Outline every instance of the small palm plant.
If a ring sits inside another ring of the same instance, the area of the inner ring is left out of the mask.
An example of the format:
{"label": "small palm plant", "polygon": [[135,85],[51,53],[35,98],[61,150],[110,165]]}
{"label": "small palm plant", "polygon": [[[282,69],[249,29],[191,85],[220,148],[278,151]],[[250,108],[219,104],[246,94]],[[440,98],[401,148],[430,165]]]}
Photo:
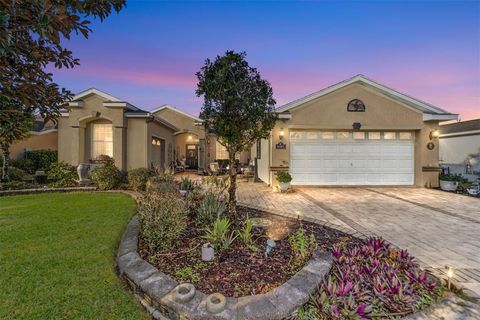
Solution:
{"label": "small palm plant", "polygon": [[221,250],[227,250],[237,237],[234,231],[229,232],[231,225],[231,221],[227,218],[217,220],[213,223],[211,228],[205,230],[205,234],[203,238],[213,244],[217,248]]}

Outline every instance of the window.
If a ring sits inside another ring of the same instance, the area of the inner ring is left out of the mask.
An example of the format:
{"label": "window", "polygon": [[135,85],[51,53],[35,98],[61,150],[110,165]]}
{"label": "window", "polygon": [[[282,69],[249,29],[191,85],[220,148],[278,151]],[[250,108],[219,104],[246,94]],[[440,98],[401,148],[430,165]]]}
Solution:
{"label": "window", "polygon": [[365,138],[365,132],[353,132],[353,139],[358,140],[364,140]]}
{"label": "window", "polygon": [[337,139],[342,140],[346,140],[350,138],[350,133],[348,132],[338,132],[337,135]]}
{"label": "window", "polygon": [[217,141],[216,144],[216,159],[222,160],[227,159],[229,159],[229,154],[226,148]]}
{"label": "window", "polygon": [[302,138],[302,133],[300,132],[290,132],[290,139],[293,140],[298,140]]}
{"label": "window", "polygon": [[350,112],[365,112],[365,107],[364,103],[360,100],[358,99],[354,99],[350,101],[347,106],[347,111]]}
{"label": "window", "polygon": [[332,132],[323,132],[322,135],[322,139],[326,140],[330,140],[334,139],[334,133]]}
{"label": "window", "polygon": [[317,138],[317,132],[307,132],[307,140],[316,140]]}
{"label": "window", "polygon": [[395,140],[396,138],[396,132],[384,132],[384,140]]}
{"label": "window", "polygon": [[412,138],[412,133],[410,132],[400,132],[399,135],[399,139],[402,140],[411,140]]}
{"label": "window", "polygon": [[256,155],[257,159],[261,159],[261,140],[257,140],[256,145]]}
{"label": "window", "polygon": [[112,124],[107,124],[93,123],[92,126],[92,146],[91,155],[92,159],[97,159],[101,155],[106,155],[113,158],[113,129]]}
{"label": "window", "polygon": [[379,140],[381,139],[381,135],[380,132],[369,132],[368,135],[368,139],[371,140]]}

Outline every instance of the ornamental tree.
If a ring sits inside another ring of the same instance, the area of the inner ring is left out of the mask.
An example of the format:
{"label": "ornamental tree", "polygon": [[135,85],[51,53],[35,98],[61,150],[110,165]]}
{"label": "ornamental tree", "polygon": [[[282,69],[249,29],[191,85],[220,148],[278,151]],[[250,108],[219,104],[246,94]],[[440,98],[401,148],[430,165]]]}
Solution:
{"label": "ornamental tree", "polygon": [[50,0],[34,1],[0,0],[0,97],[2,124],[2,130],[12,130],[19,133],[25,125],[21,118],[39,114],[47,120],[56,120],[60,114],[60,110],[64,102],[72,97],[72,93],[58,86],[53,80],[53,75],[46,71],[47,66],[51,68],[72,68],[79,64],[79,60],[73,57],[73,53],[62,46],[63,39],[70,39],[72,33],[79,34],[86,38],[91,30],[89,26],[90,20],[95,18],[102,21],[113,11],[119,12],[125,5],[125,0],[74,0],[64,1]]}
{"label": "ornamental tree", "polygon": [[218,138],[218,142],[225,147],[229,155],[229,178],[230,182],[228,190],[229,197],[228,202],[229,213],[236,215],[236,157],[243,151],[248,149],[257,140],[268,137],[275,124],[277,118],[274,107],[275,103],[272,89],[268,81],[262,79],[257,69],[249,66],[245,52],[237,53],[228,50],[223,56],[217,56],[215,61],[205,60],[205,64],[197,74],[198,81],[196,93],[198,97],[203,96],[204,101],[200,116],[203,120],[206,130],[215,133]]}

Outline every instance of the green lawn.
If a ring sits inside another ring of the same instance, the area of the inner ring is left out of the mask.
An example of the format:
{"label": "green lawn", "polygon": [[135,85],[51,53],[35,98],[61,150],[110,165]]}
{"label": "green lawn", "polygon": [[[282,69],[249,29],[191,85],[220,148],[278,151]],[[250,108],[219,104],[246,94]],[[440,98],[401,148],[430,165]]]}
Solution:
{"label": "green lawn", "polygon": [[49,194],[0,197],[0,319],[147,319],[146,314],[116,276],[114,266],[114,260],[120,237],[135,209],[134,200],[124,194],[106,193],[57,193]]}

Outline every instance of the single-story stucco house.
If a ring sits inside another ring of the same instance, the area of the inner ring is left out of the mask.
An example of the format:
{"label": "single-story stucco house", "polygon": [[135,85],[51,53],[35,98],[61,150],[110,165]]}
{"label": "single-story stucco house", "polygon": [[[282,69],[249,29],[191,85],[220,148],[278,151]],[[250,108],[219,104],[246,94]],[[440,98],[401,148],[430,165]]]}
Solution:
{"label": "single-story stucco house", "polygon": [[[100,156],[105,155],[112,157],[119,168],[123,170],[128,170],[141,167],[165,169],[175,160],[181,161],[184,167],[201,171],[205,170],[208,164],[215,160],[228,158],[225,148],[218,143],[215,135],[206,133],[202,125],[202,120],[196,117],[168,105],[164,105],[151,111],[144,111],[125,101],[119,99],[97,89],[91,88],[76,95],[68,103],[58,122],[58,159],[74,165],[93,162]],[[240,161],[246,164],[249,160],[249,153],[243,153],[240,157]]]}
{"label": "single-story stucco house", "polygon": [[410,185],[430,187],[438,187],[439,157],[438,131],[440,122],[457,119],[459,115],[453,114],[376,82],[362,75],[358,75],[284,105],[276,109],[280,116],[269,138],[258,142],[252,149],[252,157],[256,157],[259,178],[270,185],[276,185],[275,172],[281,170],[288,170],[293,177],[292,185]]}
{"label": "single-story stucco house", "polygon": [[[439,159],[439,122],[456,120],[459,116],[397,91],[361,75],[351,78],[276,108],[279,118],[268,139],[259,140],[248,152],[243,152],[239,159],[241,163],[256,163],[256,177],[273,187],[277,184],[275,173],[281,170],[290,172],[293,177],[292,185],[404,185],[432,187],[438,187]],[[145,111],[97,89],[88,89],[76,95],[66,106],[58,123],[58,158],[73,165],[91,162],[101,155],[112,156],[119,168],[125,170],[141,167],[167,168],[173,160],[182,160],[187,167],[203,171],[215,160],[229,158],[225,148],[219,144],[215,136],[204,131],[201,119],[166,104],[151,111]]]}
{"label": "single-story stucco house", "polygon": [[471,180],[476,180],[480,175],[480,119],[465,121],[441,125],[440,130],[439,142],[440,146],[440,155],[439,159],[442,167],[447,168],[452,173],[456,173],[461,174],[467,177]]}

